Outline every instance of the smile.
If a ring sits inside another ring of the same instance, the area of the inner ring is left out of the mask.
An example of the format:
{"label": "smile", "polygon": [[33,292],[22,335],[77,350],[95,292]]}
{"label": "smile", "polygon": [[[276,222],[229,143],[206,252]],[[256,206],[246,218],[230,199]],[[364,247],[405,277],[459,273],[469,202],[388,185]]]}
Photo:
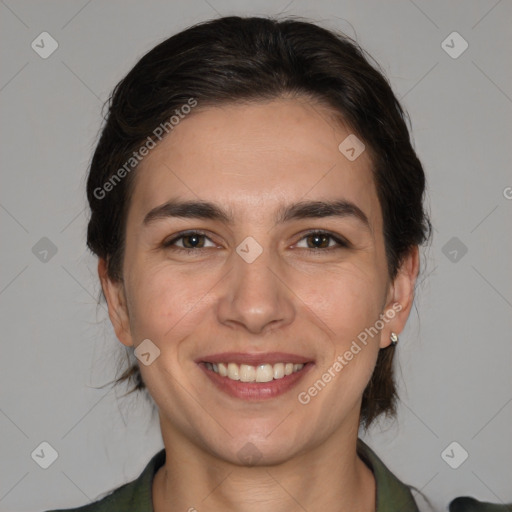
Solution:
{"label": "smile", "polygon": [[305,366],[301,363],[281,362],[274,364],[260,364],[256,366],[245,364],[238,364],[233,362],[225,363],[214,363],[206,362],[205,365],[207,369],[212,371],[221,376],[234,381],[266,383],[274,380],[278,380],[299,371]]}
{"label": "smile", "polygon": [[310,357],[306,357],[296,354],[280,352],[251,353],[233,352],[220,353],[205,355],[195,361],[208,379],[213,383],[215,388],[226,394],[238,399],[253,401],[260,401],[275,398],[292,390],[315,366],[314,360]]}

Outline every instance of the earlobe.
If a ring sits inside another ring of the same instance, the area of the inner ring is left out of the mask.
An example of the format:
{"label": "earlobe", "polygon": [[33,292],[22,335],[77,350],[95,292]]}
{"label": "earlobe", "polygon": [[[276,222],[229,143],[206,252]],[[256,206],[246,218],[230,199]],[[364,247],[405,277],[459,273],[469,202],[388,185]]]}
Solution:
{"label": "earlobe", "polygon": [[126,298],[123,283],[119,281],[115,281],[108,275],[106,262],[104,258],[99,258],[98,265],[98,272],[103,292],[107,301],[109,317],[117,337],[124,345],[129,346],[133,345],[130,328],[128,309],[126,303]]}
{"label": "earlobe", "polygon": [[398,335],[402,332],[404,328],[414,301],[414,293],[416,280],[419,270],[419,248],[415,245],[403,259],[396,276],[390,288],[389,299],[385,309],[385,315],[387,311],[389,320],[382,331],[381,338],[380,347],[384,348],[398,341]]}

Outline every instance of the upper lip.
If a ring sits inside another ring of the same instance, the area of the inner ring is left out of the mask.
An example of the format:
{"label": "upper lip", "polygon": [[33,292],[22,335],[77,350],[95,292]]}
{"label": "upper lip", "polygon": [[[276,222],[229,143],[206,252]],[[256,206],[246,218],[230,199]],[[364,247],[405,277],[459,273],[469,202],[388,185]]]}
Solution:
{"label": "upper lip", "polygon": [[239,352],[224,352],[204,356],[195,360],[196,363],[204,363],[208,362],[213,363],[228,363],[245,364],[255,366],[262,364],[291,363],[298,364],[304,364],[312,361],[312,359],[295,354],[280,352],[261,352],[257,353]]}

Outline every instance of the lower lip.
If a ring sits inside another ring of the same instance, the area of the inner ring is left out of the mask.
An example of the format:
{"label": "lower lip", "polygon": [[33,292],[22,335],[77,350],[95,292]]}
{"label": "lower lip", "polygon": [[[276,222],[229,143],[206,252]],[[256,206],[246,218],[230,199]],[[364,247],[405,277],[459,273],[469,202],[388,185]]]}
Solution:
{"label": "lower lip", "polygon": [[222,391],[233,397],[248,400],[259,401],[274,398],[287,392],[293,388],[308,372],[313,367],[313,363],[308,363],[300,370],[282,378],[262,383],[237,381],[221,376],[213,371],[206,368],[205,364],[200,363],[199,366],[209,379]]}

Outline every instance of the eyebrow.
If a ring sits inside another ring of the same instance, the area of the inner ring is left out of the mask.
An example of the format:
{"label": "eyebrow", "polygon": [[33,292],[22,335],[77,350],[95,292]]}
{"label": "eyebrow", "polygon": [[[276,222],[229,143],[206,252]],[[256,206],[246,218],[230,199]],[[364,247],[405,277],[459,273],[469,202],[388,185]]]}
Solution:
{"label": "eyebrow", "polygon": [[[323,218],[328,217],[353,218],[361,222],[367,229],[371,230],[368,218],[364,212],[353,203],[346,200],[336,200],[332,201],[303,201],[282,207],[278,210],[276,224],[309,218]],[[213,220],[232,225],[234,216],[220,206],[206,201],[191,201],[171,200],[154,208],[147,213],[142,224],[147,225],[161,219],[175,217]]]}

